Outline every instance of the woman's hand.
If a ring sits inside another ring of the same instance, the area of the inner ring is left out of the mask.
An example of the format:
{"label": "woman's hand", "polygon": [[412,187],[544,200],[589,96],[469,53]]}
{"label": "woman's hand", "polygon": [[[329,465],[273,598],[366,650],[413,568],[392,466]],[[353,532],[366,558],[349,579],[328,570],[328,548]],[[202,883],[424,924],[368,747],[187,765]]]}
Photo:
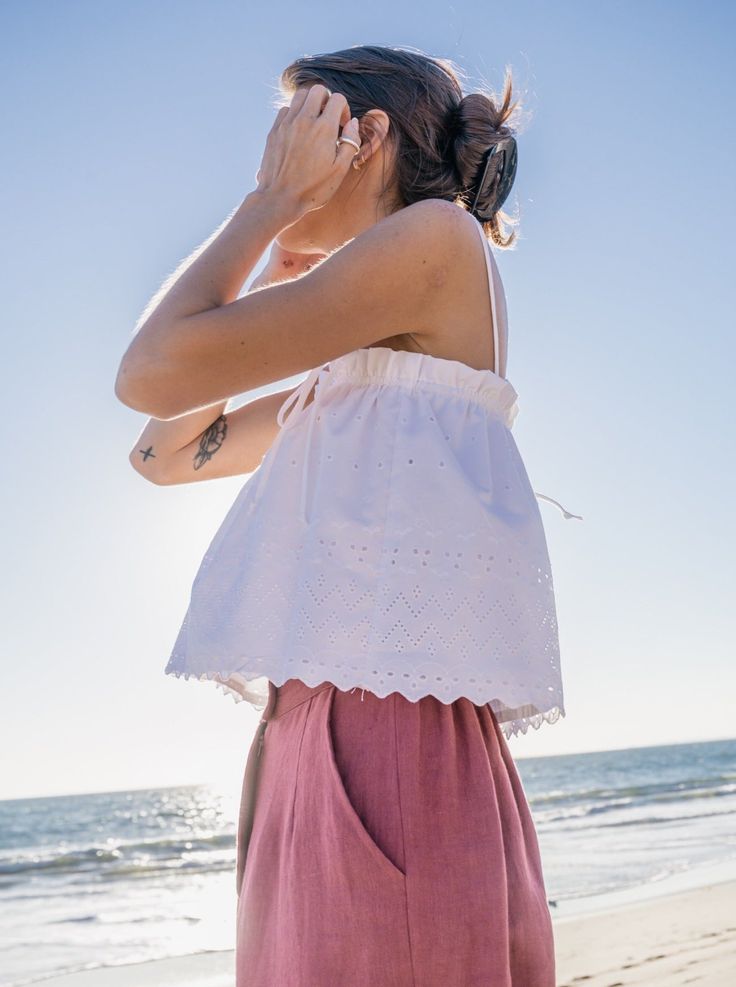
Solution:
{"label": "woman's hand", "polygon": [[301,214],[323,207],[335,193],[346,175],[357,149],[347,142],[336,145],[337,138],[341,135],[360,143],[357,118],[351,118],[349,106],[344,95],[330,92],[322,83],[296,90],[289,107],[281,107],[268,135],[265,150],[257,176],[257,190],[293,201],[297,210]]}

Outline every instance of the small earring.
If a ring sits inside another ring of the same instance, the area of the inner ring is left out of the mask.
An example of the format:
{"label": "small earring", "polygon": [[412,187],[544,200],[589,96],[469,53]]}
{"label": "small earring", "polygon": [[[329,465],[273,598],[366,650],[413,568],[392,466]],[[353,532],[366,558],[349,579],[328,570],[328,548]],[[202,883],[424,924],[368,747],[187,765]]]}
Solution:
{"label": "small earring", "polygon": [[359,170],[361,166],[357,162],[358,155],[355,155],[352,160],[352,165],[354,169]]}

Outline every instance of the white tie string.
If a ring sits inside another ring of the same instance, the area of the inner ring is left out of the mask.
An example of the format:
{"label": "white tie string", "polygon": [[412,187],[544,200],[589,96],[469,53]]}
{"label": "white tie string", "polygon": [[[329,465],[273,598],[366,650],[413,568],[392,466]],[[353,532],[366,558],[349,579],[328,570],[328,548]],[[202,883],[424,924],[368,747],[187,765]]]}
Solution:
{"label": "white tie string", "polygon": [[[287,398],[280,407],[277,416],[277,422],[282,429],[293,427],[304,411],[307,398],[325,366],[318,366],[310,371],[304,380]],[[315,409],[317,392],[316,388],[314,398],[306,412],[310,417],[305,444],[302,468],[300,502],[300,517],[307,523],[306,501],[308,484],[308,470],[312,431],[315,418]],[[287,418],[286,412],[291,408]]]}
{"label": "white tie string", "polygon": [[[322,365],[309,371],[305,379],[285,400],[280,407],[277,416],[277,422],[279,426],[289,428],[299,416],[299,414],[304,407],[309,392],[324,368]],[[294,404],[294,409],[291,415],[286,420],[286,413],[292,403]]]}
{"label": "white tie string", "polygon": [[565,518],[568,519],[573,518],[583,520],[582,516],[570,513],[557,501],[550,497],[544,494],[535,492],[535,496],[554,504],[559,508]]}

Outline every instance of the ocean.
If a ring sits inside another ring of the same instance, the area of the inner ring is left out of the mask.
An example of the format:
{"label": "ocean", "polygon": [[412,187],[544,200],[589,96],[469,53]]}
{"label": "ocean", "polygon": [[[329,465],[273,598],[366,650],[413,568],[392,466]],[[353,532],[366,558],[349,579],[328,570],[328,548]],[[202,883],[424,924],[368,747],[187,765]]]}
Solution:
{"label": "ocean", "polygon": [[[66,972],[235,947],[235,829],[238,804],[220,792],[204,785],[0,801],[0,987],[18,987]],[[688,880],[700,884],[699,875],[733,876],[736,859],[736,739],[727,740],[516,760],[536,824],[552,914],[577,914],[600,903],[646,897]]]}

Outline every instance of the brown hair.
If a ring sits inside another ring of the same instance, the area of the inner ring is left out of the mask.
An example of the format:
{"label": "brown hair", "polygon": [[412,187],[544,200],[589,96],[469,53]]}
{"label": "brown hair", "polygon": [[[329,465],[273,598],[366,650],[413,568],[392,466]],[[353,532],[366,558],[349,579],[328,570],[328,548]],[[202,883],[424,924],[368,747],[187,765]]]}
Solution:
{"label": "brown hair", "polygon": [[[359,118],[372,109],[382,109],[390,119],[388,139],[394,151],[394,177],[382,189],[390,212],[427,198],[450,200],[470,211],[484,153],[496,137],[515,134],[508,122],[520,103],[512,100],[511,73],[507,66],[501,98],[489,90],[462,95],[461,70],[449,59],[431,57],[417,50],[398,47],[361,45],[330,53],[304,56],[293,61],[282,73],[279,81],[282,100],[289,102],[296,88],[318,82],[346,96],[352,115]],[[515,225],[518,220],[499,209],[482,226],[497,247],[508,248],[517,241],[516,231],[506,234],[505,225]]]}

